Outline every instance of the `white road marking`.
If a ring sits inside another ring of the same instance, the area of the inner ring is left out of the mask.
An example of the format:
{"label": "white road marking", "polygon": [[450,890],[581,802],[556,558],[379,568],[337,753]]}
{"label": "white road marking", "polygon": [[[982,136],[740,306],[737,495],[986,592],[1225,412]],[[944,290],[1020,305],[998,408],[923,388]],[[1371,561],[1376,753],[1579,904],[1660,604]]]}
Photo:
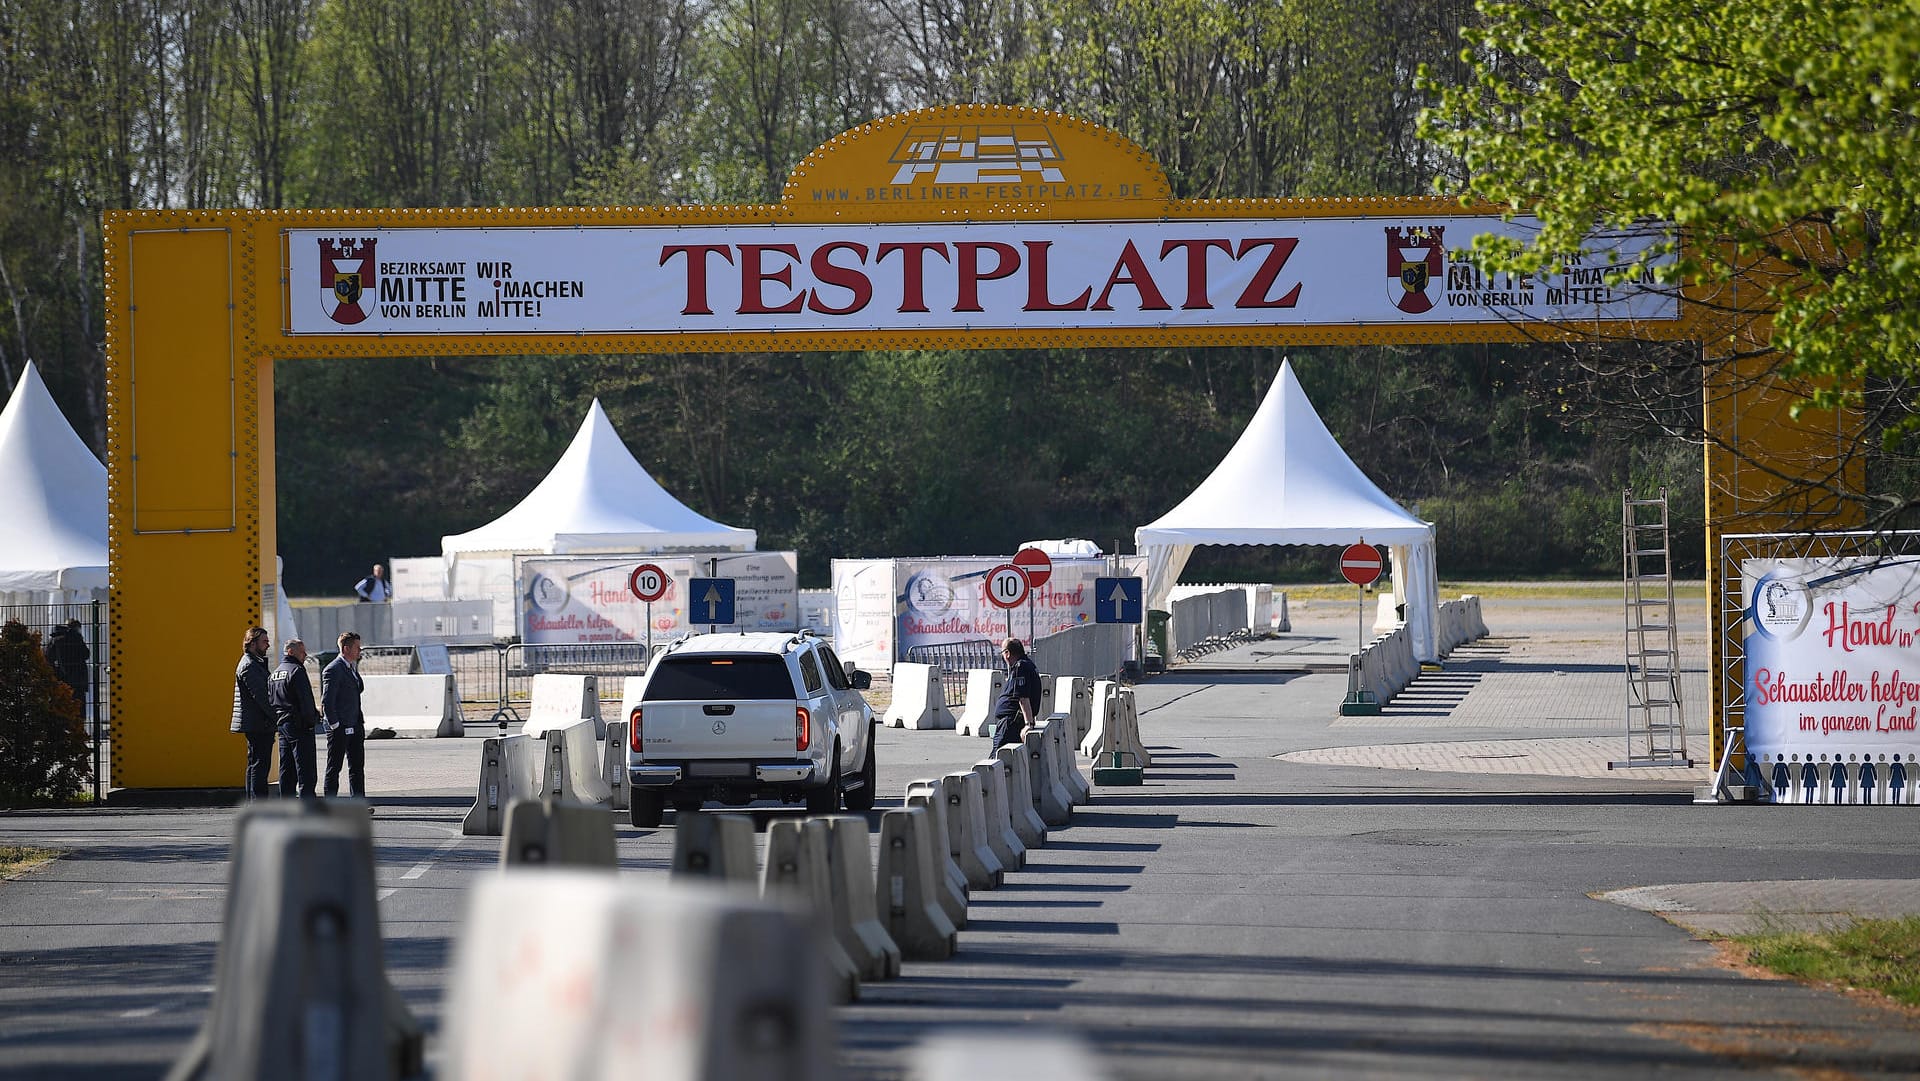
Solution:
{"label": "white road marking", "polygon": [[[427,858],[409,869],[400,876],[402,882],[417,880],[425,875],[439,858],[458,845],[463,839],[462,835],[456,834],[442,844]],[[399,887],[389,887],[378,891],[376,901],[383,901],[396,892]]]}

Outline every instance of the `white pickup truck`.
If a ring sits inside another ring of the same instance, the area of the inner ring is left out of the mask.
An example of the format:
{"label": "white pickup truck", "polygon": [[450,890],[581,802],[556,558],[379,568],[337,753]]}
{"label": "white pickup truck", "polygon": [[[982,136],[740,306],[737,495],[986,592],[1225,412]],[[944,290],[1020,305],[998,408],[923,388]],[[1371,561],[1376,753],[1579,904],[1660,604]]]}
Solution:
{"label": "white pickup truck", "polygon": [[762,798],[805,803],[812,812],[868,811],[875,799],[874,714],[860,692],[871,685],[868,674],[843,665],[826,642],[807,630],[799,633],[704,634],[680,640],[655,657],[648,670],[640,704],[630,713],[628,762],[631,822],[638,827],[659,826],[668,803],[678,811],[695,810],[709,800],[737,807]]}

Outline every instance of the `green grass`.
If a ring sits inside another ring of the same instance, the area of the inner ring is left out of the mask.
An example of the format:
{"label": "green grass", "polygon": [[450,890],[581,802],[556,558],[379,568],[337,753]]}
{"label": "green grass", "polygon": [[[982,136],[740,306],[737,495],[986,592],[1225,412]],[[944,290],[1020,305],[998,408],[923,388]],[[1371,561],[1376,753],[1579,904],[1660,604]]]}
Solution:
{"label": "green grass", "polygon": [[61,853],[57,850],[16,845],[0,844],[0,878],[8,878],[34,869],[58,857]]}
{"label": "green grass", "polygon": [[1820,933],[1776,932],[1734,937],[1733,941],[1747,949],[1749,962],[1799,980],[1836,984],[1879,992],[1909,1006],[1920,1006],[1920,917],[1860,920],[1843,929]]}

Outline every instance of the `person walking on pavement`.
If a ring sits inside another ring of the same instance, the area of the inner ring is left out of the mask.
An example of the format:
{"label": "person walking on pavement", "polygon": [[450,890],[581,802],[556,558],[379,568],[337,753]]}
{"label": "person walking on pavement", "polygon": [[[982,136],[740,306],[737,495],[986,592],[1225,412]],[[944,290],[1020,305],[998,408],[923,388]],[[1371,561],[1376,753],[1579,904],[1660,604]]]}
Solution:
{"label": "person walking on pavement", "polygon": [[347,767],[350,794],[357,798],[365,798],[364,767],[365,728],[361,700],[364,683],[357,669],[362,650],[360,634],[348,630],[338,636],[339,655],[322,670],[321,693],[324,720],[327,726],[327,753],[323,793],[328,798],[338,796],[340,774],[343,762]]}
{"label": "person walking on pavement", "polygon": [[307,652],[302,640],[295,638],[288,641],[280,664],[269,678],[269,694],[278,726],[281,796],[290,798],[296,795],[309,800],[316,797],[316,751],[315,728],[319,718],[310,681],[304,668]]}
{"label": "person walking on pavement", "polygon": [[45,656],[60,680],[69,687],[84,713],[88,696],[90,651],[81,632],[81,625],[79,619],[69,619],[65,624],[53,630],[45,646]]}
{"label": "person walking on pavement", "polygon": [[359,600],[364,602],[383,603],[391,600],[392,592],[390,583],[384,575],[383,565],[374,564],[369,575],[355,584],[355,592]]}
{"label": "person walking on pavement", "polygon": [[992,749],[996,753],[1001,747],[1018,744],[1036,719],[1041,699],[1040,677],[1021,640],[1009,636],[1003,644],[1002,654],[1008,666],[1008,673],[995,709],[996,727]]}
{"label": "person walking on pavement", "polygon": [[270,642],[268,631],[256,625],[248,630],[243,640],[243,655],[236,669],[234,699],[230,730],[246,737],[246,790],[248,799],[262,799],[268,795],[268,778],[276,724],[270,693],[267,660]]}

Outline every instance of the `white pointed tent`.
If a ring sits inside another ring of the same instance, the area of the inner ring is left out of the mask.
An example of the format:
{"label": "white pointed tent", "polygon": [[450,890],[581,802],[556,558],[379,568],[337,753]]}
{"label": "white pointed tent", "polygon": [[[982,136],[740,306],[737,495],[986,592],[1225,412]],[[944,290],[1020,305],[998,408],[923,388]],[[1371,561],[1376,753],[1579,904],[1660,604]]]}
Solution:
{"label": "white pointed tent", "polygon": [[33,364],[28,364],[0,418],[0,556],[0,600],[9,594],[63,594],[46,600],[66,601],[108,586],[107,470],[66,421]]}
{"label": "white pointed tent", "polygon": [[450,564],[461,558],[509,557],[516,554],[574,554],[712,550],[753,551],[757,538],[755,531],[717,523],[688,508],[663,489],[628,451],[596,398],[571,444],[544,480],[516,506],[492,522],[468,532],[442,537],[443,556]]}
{"label": "white pointed tent", "polygon": [[1433,528],[1398,506],[1360,470],[1333,437],[1306,396],[1289,364],[1285,363],[1244,433],[1208,478],[1181,503],[1154,522],[1136,530],[1136,547],[1148,557],[1146,588],[1148,607],[1163,609],[1195,545],[1343,545],[1363,542],[1388,546],[1395,586],[1418,659],[1437,660],[1434,635],[1438,601]]}

